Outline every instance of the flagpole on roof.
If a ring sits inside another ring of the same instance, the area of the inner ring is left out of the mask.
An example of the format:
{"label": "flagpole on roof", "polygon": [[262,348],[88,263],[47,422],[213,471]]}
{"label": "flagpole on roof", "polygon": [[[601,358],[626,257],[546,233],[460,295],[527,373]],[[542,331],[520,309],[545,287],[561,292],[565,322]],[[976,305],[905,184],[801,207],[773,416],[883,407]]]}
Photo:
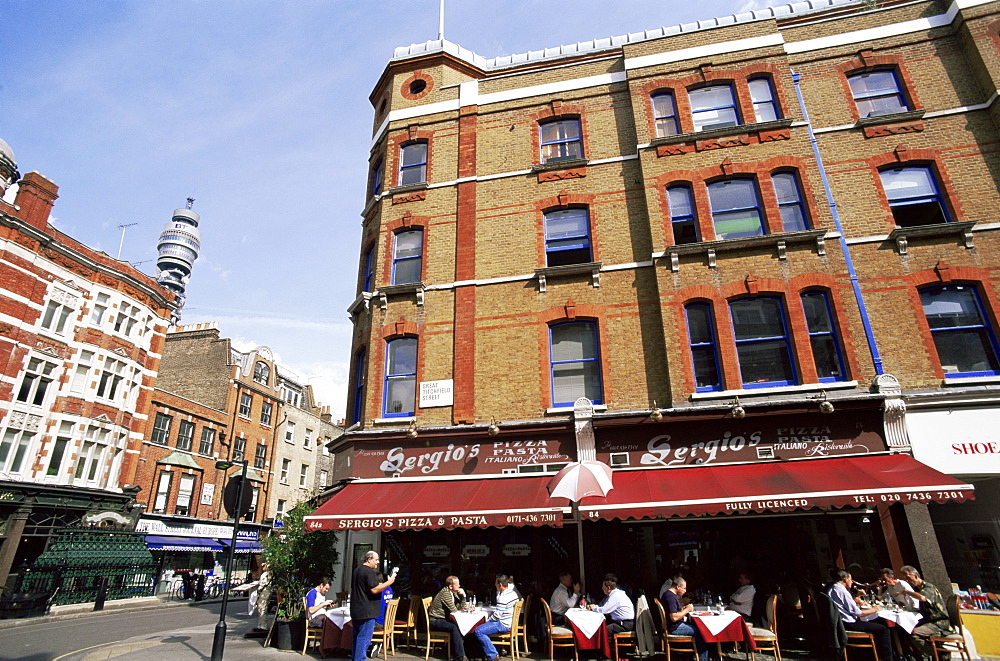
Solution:
{"label": "flagpole on roof", "polygon": [[440,0],[439,5],[439,25],[438,40],[443,41],[444,39],[444,18],[445,0]]}

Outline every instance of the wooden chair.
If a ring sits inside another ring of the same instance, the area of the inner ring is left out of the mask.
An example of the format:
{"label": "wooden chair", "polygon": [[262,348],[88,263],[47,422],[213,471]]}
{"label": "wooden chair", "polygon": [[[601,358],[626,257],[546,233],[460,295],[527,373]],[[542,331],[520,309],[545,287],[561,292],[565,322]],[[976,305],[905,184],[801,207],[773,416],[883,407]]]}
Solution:
{"label": "wooden chair", "polygon": [[847,641],[846,645],[842,650],[842,658],[846,661],[848,660],[847,648],[852,648],[871,649],[875,661],[879,661],[874,635],[869,633],[847,630]]}
{"label": "wooden chair", "polygon": [[405,636],[404,646],[410,646],[411,636],[415,641],[417,637],[417,624],[421,607],[421,601],[419,596],[413,595],[409,600],[408,606],[405,619],[398,617],[399,610],[397,609],[397,617],[394,622],[393,629],[393,650],[396,651],[396,643],[395,638],[398,636]]}
{"label": "wooden chair", "polygon": [[338,605],[343,605],[347,599],[349,595],[349,591],[345,591],[336,593],[336,598]]}
{"label": "wooden chair", "polygon": [[491,635],[489,638],[497,644],[509,646],[511,651],[511,658],[516,661],[518,655],[517,624],[520,618],[524,602],[522,599],[515,602],[512,614],[511,629],[506,632],[501,632]]}
{"label": "wooden chair", "polygon": [[947,653],[958,652],[965,661],[970,661],[970,655],[965,642],[963,625],[961,619],[961,612],[958,595],[951,595],[947,600],[946,604],[950,622],[956,633],[945,636],[933,636],[929,638],[935,659],[935,661],[939,661],[939,653],[943,652]]}
{"label": "wooden chair", "polygon": [[552,616],[550,608],[547,602],[544,598],[539,598],[545,614],[547,628],[549,652],[550,661],[554,661],[554,647],[572,647],[574,652],[574,660],[579,661],[578,649],[576,645],[574,632],[569,628],[561,626],[554,626],[552,622]]}
{"label": "wooden chair", "polygon": [[426,637],[426,644],[425,661],[429,658],[431,647],[434,643],[444,643],[447,647],[447,657],[451,659],[451,636],[449,632],[432,630],[430,627],[430,619],[428,611],[433,599],[432,597],[427,597],[420,600],[422,607],[424,625],[423,630]]}
{"label": "wooden chair", "polygon": [[[770,651],[774,654],[776,661],[781,661],[780,649],[779,648],[777,630],[777,595],[769,595],[766,600],[764,608],[764,614],[767,628],[751,627],[751,634],[758,651]],[[754,650],[748,650],[752,661],[755,657]]]}
{"label": "wooden chair", "polygon": [[322,636],[323,626],[317,627],[312,626],[309,620],[308,611],[308,605],[307,598],[303,596],[302,600],[303,608],[306,618],[306,629],[304,638],[304,642],[301,654],[305,655],[310,644],[310,642],[314,642],[319,646]]}
{"label": "wooden chair", "polygon": [[[638,641],[636,632],[634,629],[632,631],[616,632],[611,635],[611,640],[613,647],[613,657],[614,661],[619,661],[619,648],[622,647],[637,649]],[[633,604],[634,613],[635,611],[635,605]]]}
{"label": "wooden chair", "polygon": [[672,652],[690,653],[696,657],[698,652],[695,646],[695,641],[693,636],[674,635],[668,632],[669,622],[664,608],[659,599],[654,598],[654,603],[658,611],[660,617],[661,637],[661,644],[668,661],[670,661]]}
{"label": "wooden chair", "polygon": [[400,598],[395,598],[387,602],[383,620],[384,624],[379,628],[376,624],[376,629],[373,636],[373,641],[381,645],[383,658],[387,661],[390,652],[395,656],[394,639],[394,631],[395,617],[398,609]]}
{"label": "wooden chair", "polygon": [[529,594],[524,599],[524,604],[520,614],[521,616],[516,625],[515,637],[519,640],[521,646],[518,653],[520,655],[528,656],[530,652],[528,645],[527,627],[530,615],[531,595]]}

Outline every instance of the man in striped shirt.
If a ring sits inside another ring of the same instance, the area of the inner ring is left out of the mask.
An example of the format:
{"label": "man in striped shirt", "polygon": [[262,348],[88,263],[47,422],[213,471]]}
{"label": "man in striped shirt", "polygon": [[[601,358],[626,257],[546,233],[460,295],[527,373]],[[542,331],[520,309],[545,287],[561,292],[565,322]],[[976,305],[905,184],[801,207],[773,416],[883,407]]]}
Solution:
{"label": "man in striped shirt", "polygon": [[490,638],[493,634],[509,632],[512,628],[513,624],[512,620],[514,607],[518,599],[510,579],[507,575],[501,574],[496,577],[496,586],[497,590],[496,607],[489,620],[475,629],[474,633],[483,648],[487,661],[497,661],[499,654]]}

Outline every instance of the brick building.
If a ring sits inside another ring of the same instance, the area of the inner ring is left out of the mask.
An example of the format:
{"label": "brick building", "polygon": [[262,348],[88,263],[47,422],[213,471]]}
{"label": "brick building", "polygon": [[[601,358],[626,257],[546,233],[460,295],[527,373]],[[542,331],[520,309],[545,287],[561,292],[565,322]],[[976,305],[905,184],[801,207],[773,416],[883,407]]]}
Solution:
{"label": "brick building", "polygon": [[165,569],[212,569],[232,535],[231,520],[222,503],[224,489],[230,477],[241,472],[239,468],[217,469],[216,461],[249,461],[247,475],[253,491],[251,511],[242,519],[238,551],[248,554],[259,550],[258,539],[269,530],[278,513],[318,493],[317,475],[332,473],[332,457],[322,444],[337,437],[328,412],[313,401],[312,389],[277,364],[268,346],[244,352],[234,348],[230,339],[221,337],[217,324],[209,323],[172,327],[166,335],[158,380],[144,436],[141,455],[127,480],[142,487],[137,499],[145,510],[138,524]]}
{"label": "brick building", "polygon": [[[878,567],[917,563],[935,584],[998,584],[996,517],[1000,493],[997,463],[998,292],[997,155],[1000,2],[822,0],[490,59],[442,40],[397,49],[370,96],[375,113],[354,325],[347,434],[336,445],[338,479],[355,478],[316,513],[312,525],[350,531],[350,545],[378,544],[418,590],[429,573],[453,572],[483,590],[497,569],[549,588],[559,568],[577,568],[575,527],[582,524],[588,587],[608,570],[649,593],[676,567],[700,565],[701,588],[724,592],[740,569],[755,571],[760,585],[822,582],[829,568],[860,564],[865,579]],[[566,499],[548,499],[546,483],[566,462],[595,458],[613,468],[614,488],[604,497],[584,497],[577,514]],[[969,441],[965,462],[937,460],[960,438]],[[970,534],[977,536],[979,557],[962,545]]]}
{"label": "brick building", "polygon": [[38,557],[52,536],[63,527],[104,522],[135,525],[133,483],[124,478],[135,470],[169,317],[174,307],[174,295],[132,266],[86,246],[55,229],[48,221],[59,187],[35,171],[23,176],[15,189],[7,187],[19,179],[10,146],[0,140],[0,272],[0,316],[0,361],[3,365],[0,381],[0,538],[0,586],[7,584],[10,572]]}

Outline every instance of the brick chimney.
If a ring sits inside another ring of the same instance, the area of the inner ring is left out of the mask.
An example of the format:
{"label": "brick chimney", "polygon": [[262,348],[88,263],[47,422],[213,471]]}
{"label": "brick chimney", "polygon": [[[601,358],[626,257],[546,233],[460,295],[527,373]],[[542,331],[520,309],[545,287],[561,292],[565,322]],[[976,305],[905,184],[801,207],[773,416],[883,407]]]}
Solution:
{"label": "brick chimney", "polygon": [[46,230],[50,213],[54,203],[58,196],[58,186],[37,172],[33,171],[23,176],[18,183],[18,190],[14,204],[20,208],[18,215],[20,219],[41,230]]}

